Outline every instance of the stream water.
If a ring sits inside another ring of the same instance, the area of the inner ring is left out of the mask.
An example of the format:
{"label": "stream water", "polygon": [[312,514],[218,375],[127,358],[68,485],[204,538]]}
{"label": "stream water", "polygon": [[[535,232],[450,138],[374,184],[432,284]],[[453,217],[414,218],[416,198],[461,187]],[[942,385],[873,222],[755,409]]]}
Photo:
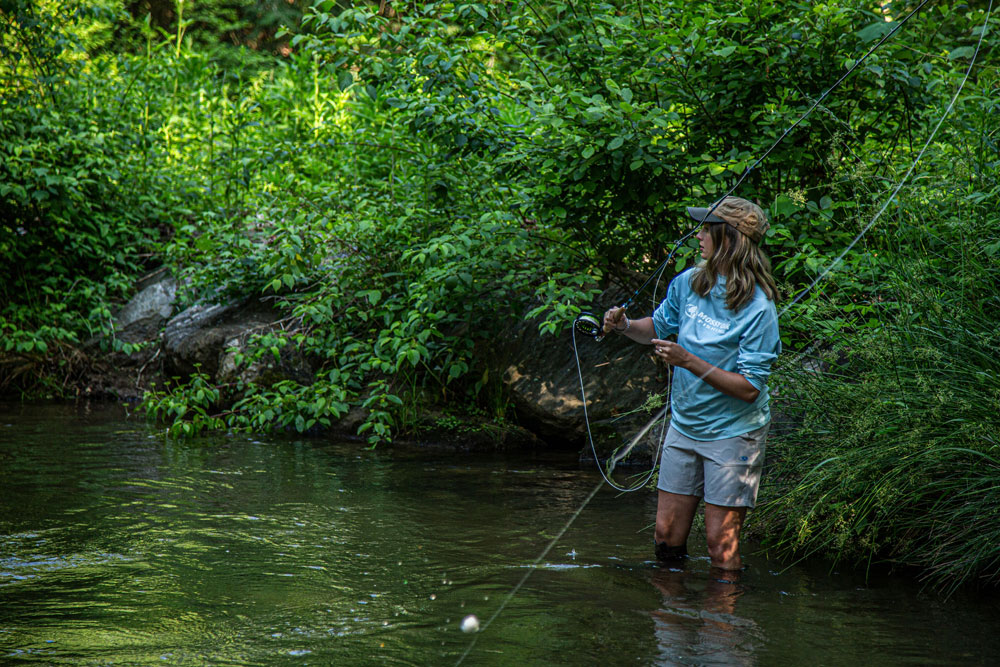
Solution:
{"label": "stream water", "polygon": [[[571,454],[502,456],[459,454],[439,448],[368,450],[361,445],[304,439],[217,436],[176,443],[115,405],[0,405],[0,664],[352,665],[379,664],[430,665],[725,665],[994,664],[1000,652],[1000,605],[995,598],[960,594],[943,601],[907,579],[831,572],[828,566],[772,563],[745,547],[747,570],[738,586],[711,578],[702,538],[695,536],[690,545],[693,556],[683,569],[660,568],[650,559],[654,496],[599,490],[535,570],[539,555],[599,483],[596,470],[579,467]],[[476,634],[462,632],[462,619],[472,613],[484,627]],[[514,596],[509,595],[530,570],[531,575]]]}

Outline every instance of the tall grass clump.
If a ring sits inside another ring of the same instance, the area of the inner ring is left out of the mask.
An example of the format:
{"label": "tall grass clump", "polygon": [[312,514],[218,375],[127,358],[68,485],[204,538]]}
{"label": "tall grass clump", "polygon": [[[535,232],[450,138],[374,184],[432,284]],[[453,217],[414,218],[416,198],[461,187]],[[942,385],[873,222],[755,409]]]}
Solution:
{"label": "tall grass clump", "polygon": [[[777,372],[778,410],[788,421],[772,441],[770,470],[755,524],[769,551],[792,557],[819,555],[856,564],[916,567],[933,587],[949,593],[966,582],[994,586],[1000,582],[1000,525],[995,521],[1000,503],[1000,331],[1000,214],[993,203],[1000,189],[996,173],[996,95],[970,96],[952,131],[897,211],[896,223],[880,245],[894,250],[871,257],[882,278],[868,298],[878,319],[874,325],[815,342],[811,358],[797,357]],[[950,170],[948,184],[922,185],[946,170]],[[968,123],[973,107],[981,112],[976,123]]]}

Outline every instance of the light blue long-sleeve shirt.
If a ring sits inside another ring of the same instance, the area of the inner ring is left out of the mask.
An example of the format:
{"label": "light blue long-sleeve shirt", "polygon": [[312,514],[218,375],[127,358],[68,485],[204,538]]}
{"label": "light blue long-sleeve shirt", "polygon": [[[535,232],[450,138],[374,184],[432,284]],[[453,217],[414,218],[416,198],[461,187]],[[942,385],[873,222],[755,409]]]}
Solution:
{"label": "light blue long-sleeve shirt", "polygon": [[653,314],[653,324],[658,338],[664,339],[671,334],[677,334],[677,343],[688,351],[720,369],[741,374],[759,391],[758,397],[751,403],[726,395],[686,369],[674,367],[671,397],[672,424],[677,431],[691,439],[705,441],[734,437],[761,427],[770,421],[769,396],[766,382],[772,363],[781,350],[775,305],[757,285],[751,301],[735,314],[726,307],[726,278],[720,275],[706,298],[691,290],[690,281],[695,268],[679,274],[670,284],[666,297]]}

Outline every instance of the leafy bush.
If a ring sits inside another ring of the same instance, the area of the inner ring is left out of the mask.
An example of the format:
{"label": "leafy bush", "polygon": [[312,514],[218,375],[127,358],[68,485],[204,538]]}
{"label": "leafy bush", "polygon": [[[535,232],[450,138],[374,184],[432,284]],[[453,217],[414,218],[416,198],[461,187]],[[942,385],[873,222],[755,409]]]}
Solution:
{"label": "leafy bush", "polygon": [[779,409],[791,423],[773,440],[771,472],[762,492],[767,500],[755,518],[757,529],[767,535],[769,548],[786,555],[824,554],[855,563],[881,562],[919,567],[932,584],[949,591],[963,582],[1000,583],[1000,538],[993,519],[1000,496],[1000,395],[996,388],[1000,379],[1000,338],[994,325],[1000,317],[1000,216],[990,202],[1000,193],[993,137],[997,130],[995,73],[979,81],[980,93],[968,96],[948,136],[937,144],[921,183],[909,190],[889,239],[896,252],[880,255],[875,264],[880,282],[871,305],[879,326],[841,334],[816,347],[815,359],[787,364],[779,374]]}
{"label": "leafy bush", "polygon": [[[5,26],[0,37],[0,251],[5,260],[0,268],[0,387],[12,386],[23,391],[59,393],[62,378],[79,355],[72,351],[82,342],[109,329],[112,302],[124,294],[152,251],[164,225],[177,215],[184,193],[182,180],[158,178],[155,133],[145,121],[148,117],[136,99],[136,70],[119,70],[120,61],[89,63],[73,29],[96,16],[86,5],[71,3],[35,3],[11,0],[0,17]],[[55,357],[63,371],[52,367]]]}
{"label": "leafy bush", "polygon": [[142,21],[162,35],[176,36],[179,28],[197,50],[217,51],[222,58],[228,58],[232,52],[218,46],[246,47],[253,50],[272,54],[286,47],[284,40],[278,39],[277,34],[283,26],[297,25],[307,2],[303,0],[128,0],[124,2],[118,0],[118,4],[128,10],[134,20],[124,22],[116,26],[118,32],[137,36]]}
{"label": "leafy bush", "polygon": [[[344,74],[356,67],[363,83],[396,110],[385,115],[396,125],[428,136],[450,155],[486,155],[502,166],[507,177],[527,185],[521,198],[509,202],[526,216],[549,218],[612,265],[623,261],[635,267],[650,259],[649,252],[663,252],[686,223],[669,215],[683,203],[702,202],[721,193],[844,69],[888,29],[884,15],[875,15],[864,3],[828,3],[791,12],[784,7],[736,2],[576,3],[541,6],[529,1],[505,5],[432,3],[386,11],[381,5],[363,3],[341,12],[330,0],[318,3],[302,22],[305,33],[292,39]],[[786,193],[839,181],[842,165],[828,157],[831,136],[841,153],[899,142],[901,128],[918,120],[919,111],[935,100],[939,65],[915,67],[931,36],[920,24],[938,19],[922,14],[910,25],[907,45],[889,43],[858,75],[774,152],[767,165],[751,174],[741,194],[770,204]],[[837,244],[838,237],[823,238],[822,252]],[[830,185],[814,197],[816,203],[834,193]],[[841,203],[853,197],[847,189]]]}
{"label": "leafy bush", "polygon": [[[272,346],[291,345],[319,362],[315,384],[293,389],[298,405],[313,405],[330,391],[338,391],[336,414],[281,421],[291,412],[276,405],[286,399],[255,386],[228,387],[226,397],[235,404],[221,418],[228,427],[268,428],[290,424],[302,431],[342,415],[346,404],[356,404],[368,413],[361,430],[375,442],[412,423],[421,403],[458,396],[473,402],[483,389],[494,393],[484,363],[512,314],[525,313],[534,294],[547,304],[588,299],[590,278],[567,271],[562,233],[537,223],[527,224],[507,210],[495,182],[485,196],[480,189],[494,177],[489,163],[469,160],[460,177],[443,169],[435,145],[371,123],[382,103],[364,91],[333,94],[315,108],[326,114],[331,106],[343,111],[320,120],[282,111],[282,100],[313,90],[323,74],[312,60],[292,59],[270,85],[262,86],[258,96],[233,103],[260,110],[272,122],[247,137],[247,153],[265,152],[241,197],[250,213],[234,210],[188,224],[168,247],[172,257],[183,258],[182,278],[192,299],[254,295],[269,296],[296,324],[276,340],[257,341],[246,354],[249,359]],[[174,404],[198,389],[188,385],[146,398],[155,415],[193,418],[198,425],[215,426],[207,414],[170,412]]]}

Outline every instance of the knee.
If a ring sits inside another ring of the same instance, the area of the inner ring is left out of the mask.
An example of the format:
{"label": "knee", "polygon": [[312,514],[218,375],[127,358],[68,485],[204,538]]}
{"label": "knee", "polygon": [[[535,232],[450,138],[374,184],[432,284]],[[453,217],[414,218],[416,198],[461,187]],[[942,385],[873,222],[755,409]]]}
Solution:
{"label": "knee", "polygon": [[654,529],[654,543],[666,542],[669,531],[668,530],[667,521],[662,521],[658,516]]}
{"label": "knee", "polygon": [[674,524],[673,518],[669,513],[657,513],[654,529],[654,542],[667,542]]}
{"label": "knee", "polygon": [[738,558],[739,550],[739,533],[731,531],[713,531],[706,534],[707,548],[713,564],[727,564],[733,561],[734,558]]}
{"label": "knee", "polygon": [[657,542],[671,542],[676,544],[681,542],[686,541],[690,526],[692,517],[682,515],[674,508],[668,508],[668,509],[657,512],[654,530],[654,540]]}

